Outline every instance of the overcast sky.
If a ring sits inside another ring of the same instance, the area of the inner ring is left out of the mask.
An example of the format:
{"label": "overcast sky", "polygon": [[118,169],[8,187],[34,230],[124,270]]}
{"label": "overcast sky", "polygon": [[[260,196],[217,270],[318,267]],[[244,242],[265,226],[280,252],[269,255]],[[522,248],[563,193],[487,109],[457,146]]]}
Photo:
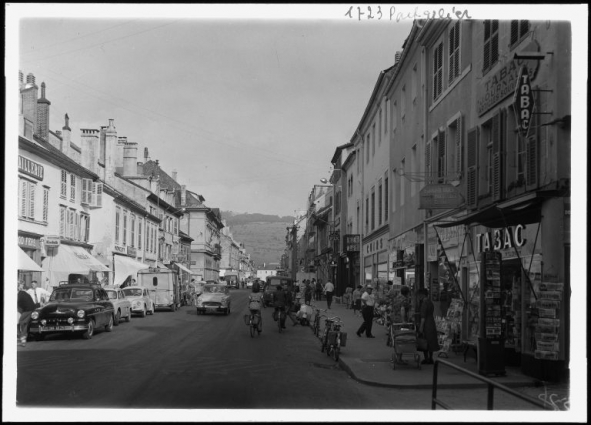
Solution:
{"label": "overcast sky", "polygon": [[[305,207],[307,197],[314,184],[330,175],[332,158],[336,147],[349,142],[361,118],[380,72],[393,65],[396,51],[400,50],[411,28],[411,19],[397,19],[399,13],[414,13],[416,5],[398,6],[390,20],[391,6],[381,6],[382,20],[374,6],[374,20],[367,20],[367,12],[360,21],[355,6],[350,17],[346,15],[351,5],[312,6],[308,5],[241,6],[235,5],[214,6],[194,5],[173,6],[135,5],[96,5],[46,6],[32,8],[18,23],[18,66],[25,74],[34,73],[38,87],[45,81],[47,99],[51,101],[50,130],[62,130],[65,113],[69,115],[74,141],[79,142],[81,128],[100,128],[113,118],[119,135],[138,143],[138,160],[142,161],[145,147],[169,174],[176,169],[179,182],[205,197],[207,206],[240,212],[292,215]],[[476,6],[466,7],[473,18],[484,12]],[[452,6],[443,5],[446,11],[452,12]]]}

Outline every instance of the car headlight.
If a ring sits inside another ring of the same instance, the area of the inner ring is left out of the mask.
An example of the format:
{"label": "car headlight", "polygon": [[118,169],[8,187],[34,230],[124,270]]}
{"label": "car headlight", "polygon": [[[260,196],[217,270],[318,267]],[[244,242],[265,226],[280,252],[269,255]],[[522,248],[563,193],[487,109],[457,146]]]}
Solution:
{"label": "car headlight", "polygon": [[83,310],[78,310],[77,313],[77,317],[81,319],[84,318],[85,314],[85,311]]}
{"label": "car headlight", "polygon": [[42,319],[40,322],[42,326],[45,326],[47,322],[45,319]]}
{"label": "car headlight", "polygon": [[69,317],[67,320],[68,323],[71,324],[75,321],[74,320],[72,317]]}
{"label": "car headlight", "polygon": [[31,318],[35,320],[38,319],[39,315],[39,312],[35,311],[31,314]]}

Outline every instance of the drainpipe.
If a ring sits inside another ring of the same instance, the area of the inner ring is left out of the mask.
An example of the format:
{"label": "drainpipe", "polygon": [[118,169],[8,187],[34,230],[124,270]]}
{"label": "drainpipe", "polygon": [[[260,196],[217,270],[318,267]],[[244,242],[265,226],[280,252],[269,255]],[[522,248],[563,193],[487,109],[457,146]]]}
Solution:
{"label": "drainpipe", "polygon": [[[421,59],[423,64],[422,81],[422,90],[424,105],[423,130],[423,146],[426,150],[426,140],[428,128],[428,116],[429,104],[427,96],[427,81],[426,77],[428,74],[428,69],[426,49],[423,44],[421,54]],[[424,234],[423,275],[423,287],[429,288],[429,283],[427,279],[429,273],[428,249],[429,251],[428,238],[428,219],[427,215],[429,210],[424,210],[423,230]]]}
{"label": "drainpipe", "polygon": [[[365,171],[364,162],[364,155],[360,155],[363,159],[361,159],[361,178],[362,176],[361,185],[361,208],[360,239],[360,276],[361,282],[358,283],[365,287],[365,270],[363,250],[362,251],[364,232],[363,233],[364,226],[365,213],[364,192],[364,177]],[[358,128],[356,131],[357,135],[361,141],[361,152],[364,153],[365,151],[365,147],[363,144],[364,140]]]}

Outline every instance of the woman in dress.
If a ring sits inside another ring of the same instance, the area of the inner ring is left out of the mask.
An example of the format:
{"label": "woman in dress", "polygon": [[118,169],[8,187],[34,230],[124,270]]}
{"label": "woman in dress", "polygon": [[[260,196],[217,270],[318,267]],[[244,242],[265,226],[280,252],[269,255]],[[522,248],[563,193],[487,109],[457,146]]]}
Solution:
{"label": "woman in dress", "polygon": [[433,314],[434,314],[434,305],[430,299],[428,289],[422,288],[418,292],[418,297],[421,304],[420,308],[421,322],[420,320],[419,332],[427,341],[427,350],[423,351],[424,355],[424,360],[420,363],[425,364],[433,364],[433,352],[440,349],[438,342],[436,325]]}

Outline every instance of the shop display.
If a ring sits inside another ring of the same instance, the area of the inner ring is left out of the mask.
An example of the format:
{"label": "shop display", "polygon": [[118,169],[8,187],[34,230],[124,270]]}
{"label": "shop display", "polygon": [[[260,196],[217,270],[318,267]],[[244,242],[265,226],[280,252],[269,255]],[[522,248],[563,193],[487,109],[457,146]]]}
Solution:
{"label": "shop display", "polygon": [[461,323],[464,306],[464,302],[460,299],[453,298],[451,302],[445,317],[435,317],[436,324],[440,348],[439,354],[449,353],[449,350],[461,346]]}

